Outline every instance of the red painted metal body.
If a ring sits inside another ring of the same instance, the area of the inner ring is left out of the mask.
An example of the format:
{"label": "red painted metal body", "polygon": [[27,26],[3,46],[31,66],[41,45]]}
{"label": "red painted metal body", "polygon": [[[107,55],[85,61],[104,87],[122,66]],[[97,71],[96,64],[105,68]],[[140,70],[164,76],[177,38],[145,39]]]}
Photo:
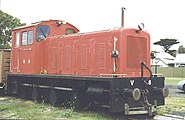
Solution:
{"label": "red painted metal body", "polygon": [[[49,74],[77,75],[78,76],[99,76],[111,74],[126,74],[125,78],[126,77],[141,77],[141,68],[140,63],[145,62],[150,67],[150,38],[149,34],[143,31],[139,31],[136,29],[125,29],[123,28],[102,31],[85,33],[77,33],[80,31],[75,27],[69,23],[57,24],[57,20],[51,20],[49,21],[44,21],[30,26],[14,29],[12,33],[12,38],[11,71],[12,73],[31,74],[39,74],[43,72]],[[42,25],[46,25],[50,27],[50,31],[47,37],[42,40],[38,41],[36,39],[36,34],[37,28]],[[34,39],[33,44],[27,45],[22,45],[22,32],[34,30]],[[117,58],[112,58],[111,53],[116,49],[119,53]],[[19,37],[17,37],[19,40],[19,46],[16,46],[16,37],[16,33],[20,33]],[[69,28],[73,30],[74,34],[70,34],[66,33],[66,29],[70,29]],[[149,74],[145,69],[144,74],[145,76],[149,76]]]}

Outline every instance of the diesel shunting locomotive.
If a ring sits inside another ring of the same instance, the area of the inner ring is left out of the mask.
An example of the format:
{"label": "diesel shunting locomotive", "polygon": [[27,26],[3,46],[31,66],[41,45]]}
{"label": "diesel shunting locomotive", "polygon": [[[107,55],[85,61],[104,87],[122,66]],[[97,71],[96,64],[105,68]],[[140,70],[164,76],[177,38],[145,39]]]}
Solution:
{"label": "diesel shunting locomotive", "polygon": [[[10,72],[6,75],[5,79],[1,80],[1,85],[5,90],[5,94],[20,96],[18,97],[32,99],[36,101],[46,101],[56,105],[70,105],[77,109],[85,110],[94,106],[107,108],[114,113],[123,113],[124,115],[143,114],[154,115],[156,111],[156,107],[165,104],[165,97],[168,96],[168,90],[164,84],[164,77],[153,75],[150,69],[150,35],[142,29],[140,25],[137,29],[123,27],[100,31],[83,33],[80,33],[78,29],[70,23],[60,20],[49,20],[39,22],[26,26],[19,27],[12,30],[12,44],[11,55],[7,57],[6,61],[10,62]],[[9,53],[11,52],[2,50],[1,53],[5,52]]]}

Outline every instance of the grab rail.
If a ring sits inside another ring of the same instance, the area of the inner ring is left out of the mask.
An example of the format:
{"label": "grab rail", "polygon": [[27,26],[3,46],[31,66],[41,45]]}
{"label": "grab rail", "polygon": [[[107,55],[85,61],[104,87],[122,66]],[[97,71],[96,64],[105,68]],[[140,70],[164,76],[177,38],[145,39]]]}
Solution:
{"label": "grab rail", "polygon": [[141,76],[143,79],[144,73],[144,67],[148,70],[150,74],[150,78],[152,78],[152,72],[150,68],[143,62],[141,62]]}

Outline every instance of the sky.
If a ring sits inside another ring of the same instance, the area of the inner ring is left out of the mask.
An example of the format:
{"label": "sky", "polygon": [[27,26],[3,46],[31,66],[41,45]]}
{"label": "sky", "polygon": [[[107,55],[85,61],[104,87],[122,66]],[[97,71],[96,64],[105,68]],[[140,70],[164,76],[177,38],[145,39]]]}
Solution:
{"label": "sky", "polygon": [[5,12],[11,15],[20,19],[22,23],[30,24],[38,21],[47,20],[51,19],[64,20],[72,24],[78,28],[82,32],[96,31],[100,30],[111,29],[115,27],[121,27],[121,7],[126,7],[125,14],[125,28],[137,28],[139,23],[144,23],[145,25],[144,30],[151,34],[151,46],[152,50],[159,50],[159,46],[153,45],[154,42],[167,38],[176,39],[181,43],[172,48],[177,49],[179,45],[185,45],[185,17],[183,16],[185,11],[185,0],[0,0],[0,9]]}

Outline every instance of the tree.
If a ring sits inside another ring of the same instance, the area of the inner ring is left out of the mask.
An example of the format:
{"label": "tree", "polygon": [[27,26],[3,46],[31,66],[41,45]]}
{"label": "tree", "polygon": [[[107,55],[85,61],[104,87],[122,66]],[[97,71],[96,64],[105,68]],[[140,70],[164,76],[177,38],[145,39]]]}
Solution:
{"label": "tree", "polygon": [[11,30],[15,28],[16,27],[18,27],[26,24],[21,24],[19,19],[8,14],[3,12],[3,11],[0,10],[0,49],[9,48],[10,48],[10,45],[9,44],[11,40]]}
{"label": "tree", "polygon": [[160,41],[155,42],[154,45],[160,45],[164,51],[175,57],[176,55],[176,50],[170,50],[170,48],[174,45],[179,43],[177,39],[171,39],[165,38],[167,39],[160,39]]}
{"label": "tree", "polygon": [[182,45],[180,45],[178,49],[178,53],[181,53],[179,54],[184,53],[185,53],[185,47]]}

